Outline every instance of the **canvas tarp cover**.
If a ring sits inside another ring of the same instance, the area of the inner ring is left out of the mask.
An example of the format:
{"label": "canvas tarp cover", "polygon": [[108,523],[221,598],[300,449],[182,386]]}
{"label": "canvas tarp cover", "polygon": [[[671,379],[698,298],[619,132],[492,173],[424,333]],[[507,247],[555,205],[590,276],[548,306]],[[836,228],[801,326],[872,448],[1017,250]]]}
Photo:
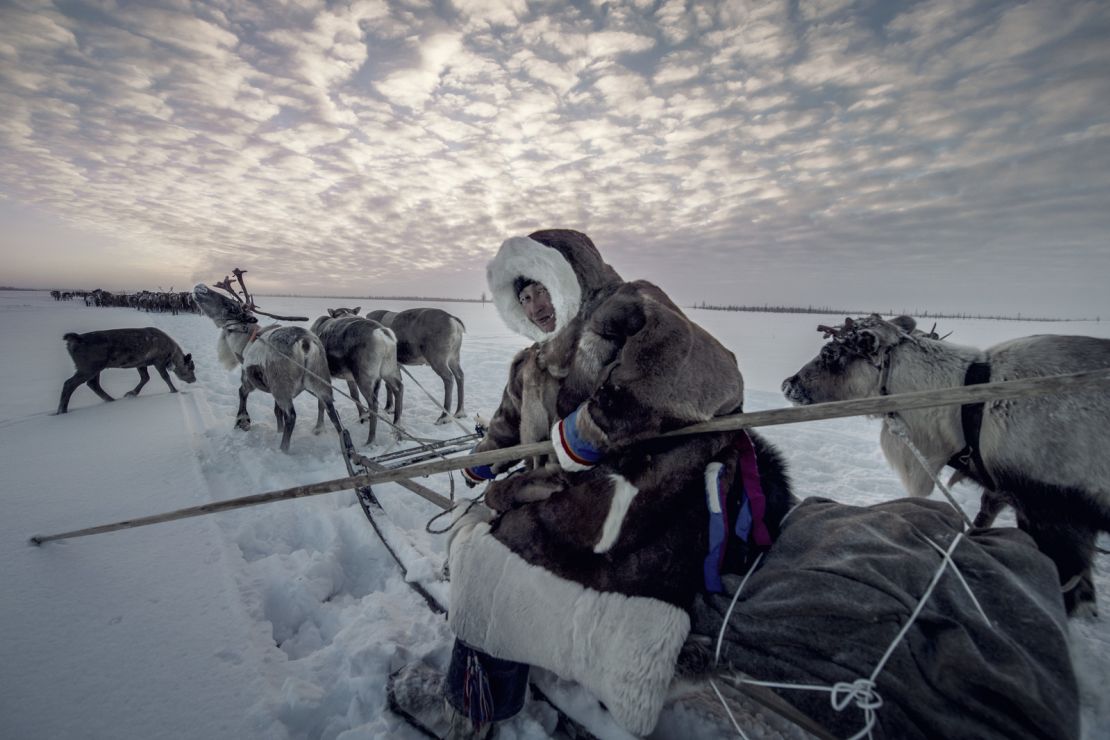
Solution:
{"label": "canvas tarp cover", "polygon": [[[1077,685],[1067,646],[1067,622],[1054,565],[1035,548],[1030,538],[1015,528],[993,528],[968,532],[953,551],[953,559],[991,623],[985,622],[959,578],[949,570],[940,579],[929,600],[876,679],[875,687],[884,704],[877,710],[874,738],[1075,738],[1079,733]],[[738,671],[761,681],[830,686],[869,677],[929,586],[943,558],[928,540],[946,549],[961,530],[961,517],[944,502],[904,499],[862,508],[813,497],[800,504],[786,519],[780,537],[745,586],[729,620],[718,670],[725,677]],[[851,737],[865,726],[863,711],[853,705],[836,712],[827,693],[774,688],[781,697],[839,737]],[[716,637],[740,577],[728,577],[728,595],[707,596],[695,606],[694,633]]]}

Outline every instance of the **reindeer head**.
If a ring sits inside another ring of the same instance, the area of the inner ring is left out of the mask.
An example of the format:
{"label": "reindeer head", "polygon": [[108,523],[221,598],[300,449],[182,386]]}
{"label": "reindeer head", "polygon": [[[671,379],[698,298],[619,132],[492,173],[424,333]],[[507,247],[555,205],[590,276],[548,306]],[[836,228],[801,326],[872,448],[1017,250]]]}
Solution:
{"label": "reindeer head", "polygon": [[819,324],[818,329],[828,341],[815,358],[783,382],[782,389],[788,400],[800,405],[880,395],[880,371],[884,354],[911,336],[923,334],[916,331],[916,321],[909,316],[900,316],[887,321],[874,314],[857,319],[846,318],[845,324],[835,327]]}
{"label": "reindeer head", "polygon": [[360,313],[361,306],[352,308],[344,307],[331,308],[327,309],[328,313],[331,318],[341,318],[345,317],[356,316]]}
{"label": "reindeer head", "polygon": [[258,319],[252,314],[247,305],[241,300],[235,300],[212,290],[203,283],[198,283],[194,288],[193,292],[194,298],[198,306],[218,327],[223,328],[231,324],[240,323],[257,323]]}

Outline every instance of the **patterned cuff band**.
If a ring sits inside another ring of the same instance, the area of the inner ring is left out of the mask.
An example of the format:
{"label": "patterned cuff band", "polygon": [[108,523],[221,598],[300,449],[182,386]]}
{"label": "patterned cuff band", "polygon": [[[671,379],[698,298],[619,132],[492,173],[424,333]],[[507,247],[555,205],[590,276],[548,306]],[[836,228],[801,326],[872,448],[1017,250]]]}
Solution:
{"label": "patterned cuff band", "polygon": [[602,454],[595,448],[579,436],[577,428],[577,417],[581,406],[565,418],[557,422],[552,428],[551,437],[560,466],[566,471],[581,471],[590,469],[602,458]]}

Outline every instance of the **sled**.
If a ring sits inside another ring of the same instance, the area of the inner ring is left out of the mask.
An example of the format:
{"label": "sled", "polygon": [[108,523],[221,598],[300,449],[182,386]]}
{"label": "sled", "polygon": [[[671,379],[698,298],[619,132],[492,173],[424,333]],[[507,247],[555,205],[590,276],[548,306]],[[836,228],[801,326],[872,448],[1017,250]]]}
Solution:
{"label": "sled", "polygon": [[[860,508],[811,497],[789,514],[779,540],[750,574],[727,576],[725,594],[704,594],[695,605],[692,629],[655,736],[688,735],[684,723],[691,712],[713,726],[715,735],[734,733],[741,737],[976,737],[1035,735],[1051,739],[1078,736],[1078,693],[1067,645],[1067,624],[1054,567],[1025,534],[1013,528],[964,531],[960,516],[945,503],[904,498]],[[534,695],[558,711],[562,737],[632,738],[597,701],[585,702],[582,687],[535,667],[530,676]],[[405,574],[406,532],[390,522],[369,486],[358,489],[359,502],[369,522]],[[437,614],[445,613],[448,584],[443,576],[430,583],[407,582]],[[350,470],[384,468],[380,462],[349,455]],[[888,574],[892,555],[900,558]]]}

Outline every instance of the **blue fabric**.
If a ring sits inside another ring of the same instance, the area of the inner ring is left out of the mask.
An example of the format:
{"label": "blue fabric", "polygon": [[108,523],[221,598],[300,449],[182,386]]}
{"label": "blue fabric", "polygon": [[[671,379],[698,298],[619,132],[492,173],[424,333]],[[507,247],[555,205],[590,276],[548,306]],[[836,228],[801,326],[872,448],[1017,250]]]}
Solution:
{"label": "blue fabric", "polygon": [[594,447],[580,436],[577,429],[577,416],[582,406],[564,418],[560,427],[562,431],[562,439],[558,441],[562,443],[564,448],[570,453],[572,459],[577,458],[576,462],[581,461],[588,465],[596,464],[602,458],[602,454]]}
{"label": "blue fabric", "polygon": [[[493,472],[490,465],[478,465],[480,466],[469,467],[464,469],[464,474],[475,481],[490,480],[496,477],[496,473]],[[472,455],[476,450],[478,445],[476,444],[471,451]]]}
{"label": "blue fabric", "polygon": [[707,497],[711,495],[716,496],[719,503],[719,512],[709,511],[709,551],[703,563],[703,574],[706,590],[712,593],[723,593],[724,589],[721,577],[721,567],[724,561],[728,530],[727,497],[722,485],[722,476],[726,469],[723,465],[718,472],[713,491],[707,491]]}
{"label": "blue fabric", "polygon": [[740,511],[737,517],[734,532],[743,542],[748,542],[753,524],[753,517],[750,504],[748,497],[741,491],[742,502]]}

